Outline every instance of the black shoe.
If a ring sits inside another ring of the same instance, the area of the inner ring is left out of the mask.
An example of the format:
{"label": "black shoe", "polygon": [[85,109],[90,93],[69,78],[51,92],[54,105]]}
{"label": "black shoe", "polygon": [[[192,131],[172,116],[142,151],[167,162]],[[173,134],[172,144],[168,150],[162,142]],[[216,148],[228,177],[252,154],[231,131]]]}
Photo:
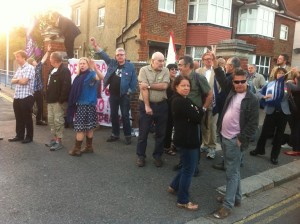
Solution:
{"label": "black shoe", "polygon": [[22,141],[24,140],[24,138],[20,138],[16,136],[16,137],[8,139],[9,142],[13,142]]}
{"label": "black shoe", "polygon": [[155,161],[154,162],[156,167],[162,167],[163,163],[163,161],[159,158],[160,159],[155,159]]}
{"label": "black shoe", "polygon": [[224,164],[224,162],[220,162],[222,163],[214,164],[212,166],[213,168],[218,170],[222,170],[225,171],[226,170]]}
{"label": "black shoe", "polygon": [[264,152],[259,152],[255,150],[251,150],[253,151],[250,151],[250,155],[253,156],[259,155],[263,155],[266,153]]}
{"label": "black shoe", "polygon": [[130,145],[131,143],[131,137],[125,137],[125,145]]}
{"label": "black shoe", "polygon": [[0,140],[3,140],[2,136],[1,138],[0,136]]}
{"label": "black shoe", "polygon": [[182,168],[182,165],[180,164],[178,164],[173,167],[173,171],[176,171]]}
{"label": "black shoe", "polygon": [[271,158],[271,163],[274,165],[278,165],[278,159],[276,158]]}
{"label": "black shoe", "polygon": [[40,120],[41,121],[36,121],[36,125],[46,126],[48,124],[44,121]]}
{"label": "black shoe", "polygon": [[145,165],[145,159],[143,158],[138,158],[136,163],[138,167],[144,167]]}
{"label": "black shoe", "polygon": [[105,141],[110,142],[114,142],[120,139],[118,138],[120,137],[112,136],[111,136]]}
{"label": "black shoe", "polygon": [[32,139],[30,138],[26,138],[21,142],[24,144],[26,144],[32,142]]}

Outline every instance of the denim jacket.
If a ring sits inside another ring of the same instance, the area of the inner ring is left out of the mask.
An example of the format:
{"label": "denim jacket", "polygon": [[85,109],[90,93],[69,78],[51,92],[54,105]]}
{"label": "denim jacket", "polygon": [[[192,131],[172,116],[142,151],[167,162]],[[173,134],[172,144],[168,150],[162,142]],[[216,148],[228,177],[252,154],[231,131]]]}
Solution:
{"label": "denim jacket", "polygon": [[[122,70],[122,73],[120,87],[120,94],[121,96],[125,94],[132,93],[136,92],[137,84],[137,78],[134,65],[130,62],[126,61]],[[114,73],[118,67],[118,63],[115,59],[111,59],[102,49],[101,51],[96,53],[106,62],[107,66],[108,64],[108,69],[106,74],[104,78],[104,90],[110,83],[111,77]]]}
{"label": "denim jacket", "polygon": [[[249,139],[254,135],[256,131],[258,126],[259,116],[259,103],[257,97],[248,89],[244,98],[241,102],[240,115],[240,132],[237,136],[238,139],[241,143],[241,149],[242,151],[247,149],[249,144]],[[237,93],[233,90],[231,90],[226,99],[222,113],[220,118],[218,122],[218,132],[220,133],[221,131],[223,118],[232,99],[232,97]]]}

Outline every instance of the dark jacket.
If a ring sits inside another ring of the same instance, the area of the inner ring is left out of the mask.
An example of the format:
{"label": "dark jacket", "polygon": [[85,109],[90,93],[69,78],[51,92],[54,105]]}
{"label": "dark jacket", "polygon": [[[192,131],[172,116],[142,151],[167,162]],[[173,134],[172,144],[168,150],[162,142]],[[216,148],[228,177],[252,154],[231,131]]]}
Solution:
{"label": "dark jacket", "polygon": [[[238,139],[241,143],[241,150],[246,150],[248,147],[249,143],[249,139],[254,135],[256,131],[258,126],[259,116],[259,103],[257,97],[248,89],[244,98],[241,103],[240,116],[240,132],[237,136]],[[228,95],[226,99],[222,113],[217,125],[219,134],[221,132],[223,119],[232,98],[236,93],[234,90],[231,90]]]}
{"label": "dark jacket", "polygon": [[[122,73],[120,85],[120,94],[121,96],[125,94],[132,93],[136,92],[137,86],[137,76],[136,74],[134,65],[128,61],[126,61],[122,70]],[[112,76],[118,68],[118,64],[117,60],[113,59],[110,58],[104,51],[97,52],[97,54],[107,63],[108,69],[106,74],[104,78],[104,90],[110,83],[110,81]]]}
{"label": "dark jacket", "polygon": [[177,93],[175,93],[172,98],[172,113],[174,124],[175,133],[174,134],[173,141],[176,147],[180,147],[188,149],[192,149],[199,148],[200,146],[198,130],[198,125],[201,121],[203,116],[203,111],[193,104],[191,100],[183,97]]}
{"label": "dark jacket", "polygon": [[61,64],[56,72],[54,73],[50,76],[51,72],[51,70],[49,74],[50,78],[47,86],[46,97],[47,103],[61,103],[68,102],[69,93],[71,88],[71,73],[69,69],[62,64]]}
{"label": "dark jacket", "polygon": [[62,34],[65,38],[70,39],[74,39],[81,33],[78,27],[75,25],[73,21],[63,16],[60,16],[59,19],[58,27],[59,27]]}

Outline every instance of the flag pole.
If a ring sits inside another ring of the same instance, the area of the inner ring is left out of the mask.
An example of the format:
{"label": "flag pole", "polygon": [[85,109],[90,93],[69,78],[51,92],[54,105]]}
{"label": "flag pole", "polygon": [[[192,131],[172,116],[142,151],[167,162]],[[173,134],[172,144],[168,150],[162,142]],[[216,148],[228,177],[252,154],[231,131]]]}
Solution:
{"label": "flag pole", "polygon": [[5,86],[7,85],[9,76],[9,31],[7,28],[6,35],[6,75]]}

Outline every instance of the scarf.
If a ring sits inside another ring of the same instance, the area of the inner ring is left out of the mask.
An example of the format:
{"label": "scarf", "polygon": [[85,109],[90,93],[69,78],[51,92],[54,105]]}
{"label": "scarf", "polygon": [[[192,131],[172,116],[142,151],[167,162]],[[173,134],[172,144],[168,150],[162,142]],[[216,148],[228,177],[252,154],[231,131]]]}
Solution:
{"label": "scarf", "polygon": [[73,122],[73,119],[76,112],[77,106],[76,104],[79,98],[83,88],[85,78],[89,73],[91,71],[87,70],[83,72],[80,72],[80,74],[76,76],[73,82],[69,96],[68,100],[67,119],[68,122],[71,123]]}
{"label": "scarf", "polygon": [[266,99],[265,102],[266,105],[279,108],[281,107],[281,103],[284,95],[284,84],[285,86],[284,80],[284,76],[269,83],[268,83],[266,88],[263,88],[263,90],[261,93],[264,95],[272,94],[272,98]]}

